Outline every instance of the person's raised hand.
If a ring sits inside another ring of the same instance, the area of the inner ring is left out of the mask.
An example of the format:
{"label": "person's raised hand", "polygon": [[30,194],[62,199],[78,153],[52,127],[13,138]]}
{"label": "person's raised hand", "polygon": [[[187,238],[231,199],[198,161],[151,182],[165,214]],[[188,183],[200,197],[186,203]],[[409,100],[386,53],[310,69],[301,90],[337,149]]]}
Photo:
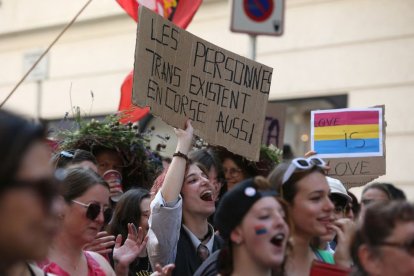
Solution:
{"label": "person's raised hand", "polygon": [[89,251],[93,251],[98,253],[104,255],[111,252],[112,248],[115,244],[115,236],[109,234],[105,231],[101,231],[100,233],[99,231],[95,238],[92,242],[87,244],[84,248],[84,250]]}
{"label": "person's raised hand", "polygon": [[122,240],[122,236],[118,235],[115,241],[115,246],[113,252],[113,258],[117,265],[122,265],[120,266],[126,267],[136,259],[142,251],[146,249],[146,245],[147,243],[148,237],[145,236],[144,231],[140,226],[138,231],[133,223],[128,223],[128,234],[127,238],[121,247]]}
{"label": "person's raised hand", "polygon": [[160,264],[156,264],[155,269],[155,271],[150,275],[153,276],[170,276],[172,275],[172,271],[175,267],[175,265],[173,264],[169,264],[163,267],[162,268]]}
{"label": "person's raised hand", "polygon": [[184,154],[188,154],[192,146],[193,140],[193,132],[194,130],[191,124],[191,120],[187,119],[186,124],[184,131],[183,129],[174,129],[177,137],[178,142],[177,145],[177,150]]}
{"label": "person's raised hand", "polygon": [[337,237],[337,244],[334,256],[335,262],[337,264],[344,267],[350,267],[352,264],[350,253],[350,249],[352,240],[352,236],[354,235],[356,228],[355,223],[351,220],[347,218],[342,218],[335,221],[331,227],[336,231]]}
{"label": "person's raised hand", "polygon": [[309,151],[305,153],[304,157],[307,158],[311,156],[315,155],[318,153],[315,151]]}

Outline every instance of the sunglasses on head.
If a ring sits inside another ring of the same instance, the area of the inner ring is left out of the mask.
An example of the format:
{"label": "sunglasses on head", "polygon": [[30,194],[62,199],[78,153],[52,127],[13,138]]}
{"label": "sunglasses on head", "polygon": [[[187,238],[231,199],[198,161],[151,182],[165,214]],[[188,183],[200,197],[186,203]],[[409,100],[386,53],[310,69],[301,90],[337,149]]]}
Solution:
{"label": "sunglasses on head", "polygon": [[72,151],[62,151],[59,153],[60,157],[61,157],[69,159],[72,159],[74,156],[74,152]]}
{"label": "sunglasses on head", "polygon": [[403,243],[391,242],[383,242],[378,245],[382,246],[386,246],[393,247],[406,251],[409,255],[414,256],[414,239],[411,240]]}
{"label": "sunglasses on head", "polygon": [[71,201],[87,209],[86,213],[86,217],[92,221],[96,219],[99,215],[103,208],[104,222],[106,225],[111,220],[112,214],[112,209],[108,207],[102,207],[101,209],[101,205],[97,203],[91,203],[87,204],[74,200]]}
{"label": "sunglasses on head", "polygon": [[282,185],[286,183],[292,176],[296,171],[304,171],[309,170],[316,166],[322,168],[322,169],[326,169],[326,162],[320,158],[316,157],[310,157],[308,158],[296,158],[291,161],[289,166],[287,170],[285,172],[283,176],[282,183]]}

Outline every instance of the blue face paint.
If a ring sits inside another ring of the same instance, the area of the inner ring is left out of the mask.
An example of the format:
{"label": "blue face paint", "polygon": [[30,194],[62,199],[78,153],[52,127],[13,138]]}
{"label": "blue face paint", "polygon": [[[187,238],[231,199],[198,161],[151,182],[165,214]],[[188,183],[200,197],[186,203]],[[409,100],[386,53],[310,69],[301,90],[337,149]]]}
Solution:
{"label": "blue face paint", "polygon": [[262,235],[267,233],[267,231],[266,227],[262,225],[257,225],[259,226],[255,226],[255,229],[256,235]]}

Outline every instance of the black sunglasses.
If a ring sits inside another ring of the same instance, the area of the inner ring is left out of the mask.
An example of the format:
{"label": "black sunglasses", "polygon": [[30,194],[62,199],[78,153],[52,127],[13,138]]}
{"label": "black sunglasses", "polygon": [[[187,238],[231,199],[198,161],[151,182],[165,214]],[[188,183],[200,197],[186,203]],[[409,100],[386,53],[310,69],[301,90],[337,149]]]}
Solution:
{"label": "black sunglasses", "polygon": [[[86,213],[86,217],[91,220],[93,221],[94,220],[97,218],[101,211],[101,205],[97,203],[91,203],[87,204],[74,200],[71,201],[82,206],[87,209]],[[104,218],[104,222],[105,224],[109,223],[112,217],[112,209],[108,207],[102,207],[103,211]]]}
{"label": "black sunglasses", "polygon": [[392,242],[383,242],[378,245],[382,246],[388,246],[398,248],[407,252],[409,255],[414,256],[414,239],[413,239],[410,241],[402,243]]}

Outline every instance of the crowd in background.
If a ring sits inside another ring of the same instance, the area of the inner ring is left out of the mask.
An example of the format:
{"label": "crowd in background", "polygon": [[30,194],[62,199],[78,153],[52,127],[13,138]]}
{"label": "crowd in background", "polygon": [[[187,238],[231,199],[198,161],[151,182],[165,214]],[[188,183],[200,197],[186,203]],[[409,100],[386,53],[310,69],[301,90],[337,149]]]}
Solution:
{"label": "crowd in background", "polygon": [[163,160],[144,145],[145,137],[140,136],[133,125],[89,123],[72,135],[61,136],[57,147],[52,149],[46,141],[46,132],[43,126],[6,111],[0,110],[0,219],[0,275],[265,275],[414,275],[414,205],[407,201],[403,192],[390,183],[373,183],[364,187],[360,202],[339,180],[326,176],[328,165],[313,152],[307,153],[305,157],[283,157],[275,151],[263,150],[259,162],[249,161],[220,147],[193,148],[194,138],[191,122],[187,122],[185,128],[175,130],[178,141],[175,154]]}

